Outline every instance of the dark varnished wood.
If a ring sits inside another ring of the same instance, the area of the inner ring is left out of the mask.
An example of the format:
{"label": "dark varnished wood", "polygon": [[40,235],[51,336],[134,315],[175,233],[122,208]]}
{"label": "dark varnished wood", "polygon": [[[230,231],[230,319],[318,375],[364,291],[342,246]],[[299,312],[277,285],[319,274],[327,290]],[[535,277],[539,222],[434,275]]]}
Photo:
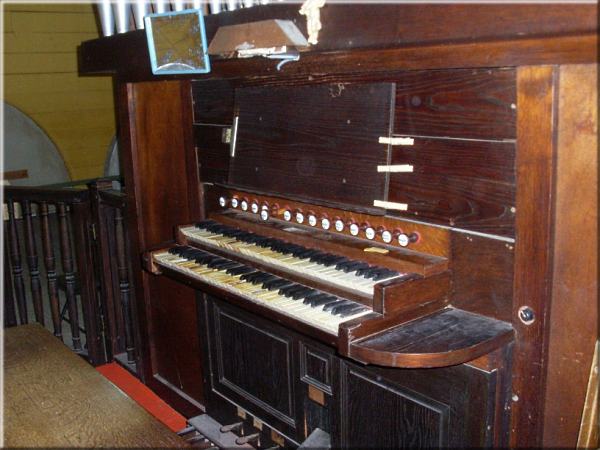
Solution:
{"label": "dark varnished wood", "polygon": [[[407,212],[388,212],[391,214],[431,221],[459,228],[488,233],[514,237],[515,173],[515,143],[509,143],[448,139],[430,139],[416,137],[414,145],[393,147],[391,164],[409,164],[413,166],[413,173],[393,173],[389,175],[390,180],[388,197],[390,201],[408,204]],[[465,124],[464,130],[470,130],[469,125]],[[438,119],[443,123],[443,116]]]}
{"label": "dark varnished wood", "polygon": [[447,308],[441,311],[389,329],[368,337],[350,343],[349,356],[383,366],[413,368],[450,366],[466,362],[488,353],[509,343],[513,338],[513,331],[510,324],[452,308]]}
{"label": "dark varnished wood", "polygon": [[516,99],[515,72],[512,68],[502,70],[469,70],[407,71],[399,74],[397,82],[394,127],[394,134],[480,139],[493,139],[498,140],[515,138]]}
{"label": "dark varnished wood", "polygon": [[[555,71],[549,66],[519,68],[517,72],[518,105],[517,138],[519,149],[517,156],[517,203],[515,258],[513,294],[513,325],[519,338],[515,344],[513,380],[513,393],[517,401],[513,401],[511,423],[512,429],[511,446],[521,447],[539,445],[543,423],[541,419],[545,377],[542,363],[545,359],[545,348],[544,337],[549,323],[546,312],[549,290],[547,282],[551,275],[551,259],[548,247],[551,240],[552,207],[550,203],[553,178]],[[518,319],[518,310],[523,306],[529,306],[536,315],[536,321],[528,326]]]}
{"label": "dark varnished wood", "polygon": [[387,146],[378,143],[378,137],[389,135],[394,84],[390,83],[362,84],[339,84],[292,87],[252,87],[237,89],[235,114],[239,118],[235,154],[230,162],[229,183],[268,192],[285,192],[310,198],[371,207],[374,200],[383,198],[385,181],[376,171],[376,166],[387,162]]}
{"label": "dark varnished wood", "polygon": [[25,246],[27,257],[27,262],[29,270],[30,284],[30,288],[34,309],[36,321],[44,325],[44,313],[43,309],[41,285],[37,251],[36,247],[35,234],[32,216],[31,202],[25,201],[21,203],[23,215],[25,232]]}
{"label": "dark varnished wood", "polygon": [[500,447],[506,440],[507,430],[496,428],[494,421],[494,410],[503,407],[506,394],[502,388],[502,374],[497,371],[484,371],[463,365],[438,369],[388,369],[373,367],[362,367],[340,358],[335,375],[337,382],[334,388],[339,394],[336,406],[339,419],[334,424],[332,435],[334,448],[411,448],[490,447],[495,440],[494,435],[503,437],[495,442]]}
{"label": "dark varnished wood", "polygon": [[230,157],[230,145],[223,142],[223,132],[231,127],[208,125],[194,125],[193,129],[195,146],[198,157],[198,162],[200,178],[204,183],[226,183],[229,175]]}
{"label": "dark varnished wood", "polygon": [[452,254],[450,261],[453,291],[451,303],[458,308],[484,315],[508,322],[512,321],[513,269],[514,259],[514,242],[486,238],[453,231],[451,239],[452,243]]}
{"label": "dark varnished wood", "polygon": [[[284,68],[284,73],[316,73],[350,71],[360,67],[365,70],[383,70],[387,67],[406,68],[490,67],[529,63],[534,64],[553,62],[583,62],[595,59],[596,5],[575,5],[570,8],[568,21],[562,20],[560,7],[543,5],[486,5],[476,9],[463,5],[408,5],[388,6],[387,13],[380,9],[381,5],[368,5],[351,12],[343,5],[329,5],[321,14],[326,14],[324,33],[316,50],[320,52],[333,51],[324,61],[316,61],[308,52],[299,63]],[[117,71],[131,80],[150,79],[151,74],[145,33],[141,30],[83,43],[80,48],[79,73],[113,73]],[[207,17],[207,37],[209,42],[218,26],[268,19],[295,19],[302,25],[305,19],[298,14],[298,7],[291,5],[271,5],[267,7],[247,9]],[[230,77],[241,74],[272,75],[276,73],[274,62],[255,59],[213,61],[211,77]],[[348,26],[349,22],[368,21],[369,26]],[[363,39],[355,37],[355,29],[366,31]],[[587,35],[585,42],[568,34]],[[395,46],[375,51],[358,49],[384,47]],[[484,46],[480,43],[482,39],[488,41]]]}
{"label": "dark varnished wood", "polygon": [[20,324],[28,324],[27,310],[27,306],[25,298],[25,289],[22,264],[21,259],[19,239],[15,214],[15,202],[11,200],[7,201],[8,217],[8,240],[10,259],[10,265],[12,272],[12,283],[14,290]]}
{"label": "dark varnished wood", "polygon": [[50,228],[49,214],[47,202],[41,202],[39,206],[40,210],[40,215],[42,235],[42,243],[47,282],[48,298],[50,305],[52,323],[55,336],[62,340],[62,328],[60,314],[60,306],[58,294],[57,280],[56,263]]}
{"label": "dark varnished wood", "polygon": [[[597,80],[597,66],[591,65],[564,66],[559,69],[556,175],[556,191],[554,205],[557,216],[554,232],[552,302],[550,313],[550,330],[548,344],[548,376],[546,384],[546,403],[544,407],[544,426],[542,443],[546,446],[576,447],[583,444],[577,437],[584,429],[580,419],[590,375],[590,366],[594,371],[593,351],[598,335],[598,312],[597,295],[598,291],[597,162],[598,141]],[[590,440],[589,447],[597,446],[598,426],[597,421],[589,427],[596,430],[596,445]]]}
{"label": "dark varnished wood", "polygon": [[5,445],[12,447],[54,447],[58,448],[75,447],[164,447],[187,447],[186,443],[148,413],[84,361],[73,353],[38,324],[5,329],[4,338],[4,385],[6,389],[4,400],[5,415],[4,430]]}
{"label": "dark varnished wood", "polygon": [[[127,206],[137,212],[126,215],[131,255],[140,255],[147,247],[172,239],[175,224],[188,222],[200,212],[199,188],[194,162],[190,163],[189,155],[193,155],[191,89],[189,83],[170,81],[157,84],[147,83],[120,85],[117,96],[120,127],[120,144],[125,149],[121,154],[121,164],[126,185]],[[201,377],[200,352],[196,332],[196,317],[193,311],[194,293],[184,287],[174,290],[173,283],[165,278],[151,280],[149,275],[142,272],[139,257],[133,257],[131,263],[137,305],[133,311],[134,320],[141,324],[134,339],[141,344],[138,349],[140,373],[145,382],[188,415],[196,415],[200,410],[199,403],[202,399],[201,387],[194,382]],[[169,354],[171,350],[178,347],[172,340],[181,333],[185,334],[186,356]],[[169,321],[165,322],[160,313],[168,311]],[[176,302],[170,297],[177,294]],[[184,108],[183,101],[190,102]]]}
{"label": "dark varnished wood", "polygon": [[449,272],[444,272],[425,277],[420,277],[416,276],[401,280],[395,280],[385,281],[376,285],[373,300],[373,310],[384,315],[396,313],[400,311],[409,310],[418,305],[426,304],[434,300],[447,299],[451,289],[451,278]]}
{"label": "dark varnished wood", "polygon": [[[96,365],[105,363],[103,340],[101,329],[100,308],[97,301],[96,281],[94,275],[94,270],[89,270],[94,264],[92,252],[92,221],[90,204],[86,201],[73,203],[70,205],[73,239],[75,243],[73,250],[79,284],[80,302],[83,313],[83,319],[86,332],[86,347],[90,361]],[[72,310],[69,308],[70,320]]]}
{"label": "dark varnished wood", "polygon": [[59,202],[57,206],[62,268],[63,268],[65,279],[65,288],[66,298],[69,314],[69,319],[72,337],[72,343],[75,351],[82,351],[79,327],[79,319],[76,292],[75,270],[70,236],[69,231],[69,214],[67,210],[67,205],[63,202]]}
{"label": "dark varnished wood", "polygon": [[234,86],[229,80],[210,80],[208,81],[193,81],[191,85],[193,100],[193,116],[194,124],[227,125],[232,125],[234,106]]}

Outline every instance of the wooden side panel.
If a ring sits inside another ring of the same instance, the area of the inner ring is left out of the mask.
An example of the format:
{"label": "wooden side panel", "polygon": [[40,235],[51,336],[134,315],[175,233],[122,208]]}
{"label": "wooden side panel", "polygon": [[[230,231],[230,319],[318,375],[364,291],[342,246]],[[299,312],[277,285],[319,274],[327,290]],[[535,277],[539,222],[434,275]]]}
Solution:
{"label": "wooden side panel", "polygon": [[466,229],[505,236],[514,236],[515,174],[515,145],[511,143],[466,140],[414,138],[414,145],[393,147],[391,165],[412,165],[412,172],[390,174],[389,201],[408,204],[408,211],[397,214]]}
{"label": "wooden side panel", "polygon": [[[132,270],[136,287],[136,313],[139,337],[143,380],[172,404],[186,414],[198,413],[198,409],[188,399],[192,398],[201,401],[200,381],[202,377],[196,319],[194,312],[195,298],[192,290],[175,287],[167,278],[158,278],[142,271],[139,255],[148,248],[174,239],[174,229],[177,224],[195,221],[199,200],[197,196],[197,180],[188,169],[190,148],[191,110],[185,101],[184,82],[171,81],[167,82],[121,85],[119,91],[119,113],[122,126],[120,137],[122,165],[125,181],[128,207],[131,212],[127,217],[131,240]],[[185,350],[188,355],[184,358],[181,353]]]}
{"label": "wooden side panel", "polygon": [[598,274],[598,221],[597,189],[598,115],[597,66],[591,65],[561,66],[559,76],[559,99],[554,244],[553,275],[548,364],[543,446],[575,448],[577,440],[586,391],[598,328],[598,306],[597,302]]}
{"label": "wooden side panel", "polygon": [[453,284],[453,292],[451,302],[452,306],[508,322],[512,321],[513,272],[514,252],[514,244],[503,241],[455,232],[451,237],[451,257],[450,261]]}
{"label": "wooden side panel", "polygon": [[478,139],[515,139],[516,109],[515,71],[511,69],[480,70],[472,70],[408,71],[401,74],[397,83],[394,134],[467,138]]}
{"label": "wooden side panel", "polygon": [[336,84],[294,87],[263,87],[238,89],[236,93],[236,113],[239,117],[235,156],[231,163],[229,183],[269,192],[297,195],[307,198],[372,207],[373,199],[383,199],[385,178],[376,172],[376,166],[387,162],[387,146],[378,143],[379,136],[389,136],[394,83],[351,84]]}
{"label": "wooden side panel", "polygon": [[[518,148],[517,159],[517,202],[513,318],[513,324],[518,338],[515,347],[513,371],[513,387],[511,447],[540,447],[541,441],[544,383],[545,340],[547,336],[547,314],[549,303],[549,286],[547,282],[551,274],[551,254],[549,250],[551,235],[552,209],[551,199],[553,176],[555,71],[552,66],[527,66],[518,68],[517,77],[518,100],[517,135]],[[535,316],[535,321],[528,325],[519,320],[519,310],[523,307],[529,307]]]}

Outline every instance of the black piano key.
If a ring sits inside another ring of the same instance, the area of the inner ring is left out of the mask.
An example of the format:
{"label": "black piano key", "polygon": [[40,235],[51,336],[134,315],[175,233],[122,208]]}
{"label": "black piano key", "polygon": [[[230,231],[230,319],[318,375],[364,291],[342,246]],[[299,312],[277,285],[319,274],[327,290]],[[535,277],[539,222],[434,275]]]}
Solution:
{"label": "black piano key", "polygon": [[339,306],[347,305],[350,304],[354,304],[354,302],[352,302],[345,300],[339,299],[335,302],[333,302],[324,304],[323,309],[325,311],[331,311],[334,307]]}
{"label": "black piano key", "polygon": [[317,250],[311,249],[306,249],[305,251],[301,252],[298,254],[296,256],[303,259],[307,259],[314,255],[321,253]]}
{"label": "black piano key", "polygon": [[344,311],[340,311],[336,314],[343,318],[346,317],[356,314],[363,311],[367,310],[367,308],[362,305],[355,305],[355,306],[342,310]]}
{"label": "black piano key", "polygon": [[309,295],[304,298],[303,303],[312,305],[312,302],[316,301],[317,299],[322,298],[328,296],[328,294],[326,294],[320,291],[316,291],[316,292]]}
{"label": "black piano key", "polygon": [[307,296],[316,292],[315,289],[314,289],[306,287],[304,289],[297,291],[292,294],[292,297],[294,300],[303,299]]}
{"label": "black piano key", "polygon": [[348,301],[347,304],[343,304],[337,305],[331,308],[331,314],[336,315],[340,315],[342,312],[353,309],[358,306],[356,303]]}
{"label": "black piano key", "polygon": [[339,299],[335,296],[328,294],[323,294],[325,295],[318,298],[314,298],[309,304],[313,307],[318,307],[323,306],[330,303],[339,301]]}
{"label": "black piano key", "polygon": [[336,265],[336,270],[342,270],[347,266],[358,263],[357,262],[357,261],[356,261],[348,259],[337,264]]}
{"label": "black piano key", "polygon": [[241,267],[227,269],[227,273],[231,275],[240,275],[250,273],[256,271],[254,270],[257,270],[252,267],[248,266],[239,266]]}
{"label": "black piano key", "polygon": [[252,279],[252,284],[261,284],[264,282],[272,279],[276,279],[277,277],[268,273],[264,273],[261,275],[257,276]]}
{"label": "black piano key", "polygon": [[365,277],[366,274],[372,270],[378,268],[374,266],[368,266],[367,264],[367,267],[364,267],[357,270],[356,271],[355,275]]}
{"label": "black piano key", "polygon": [[332,255],[323,261],[322,260],[321,264],[327,267],[330,267],[337,264],[347,259],[345,258],[340,256]]}
{"label": "black piano key", "polygon": [[224,259],[219,259],[221,260],[214,261],[208,264],[209,269],[210,268],[219,269],[219,270],[228,268],[237,265],[237,263]]}
{"label": "black piano key", "polygon": [[355,272],[359,273],[358,271],[366,269],[370,267],[368,263],[362,262],[357,261],[347,265],[343,267],[342,271],[347,272],[345,273]]}
{"label": "black piano key", "polygon": [[195,227],[199,229],[205,229],[209,226],[217,224],[216,223],[216,222],[212,220],[204,220],[206,221],[202,221],[195,223]]}
{"label": "black piano key", "polygon": [[195,262],[196,262],[199,264],[207,264],[215,259],[216,257],[212,255],[208,254],[203,254],[205,255],[200,255],[194,258]]}
{"label": "black piano key", "polygon": [[372,279],[381,273],[386,273],[384,272],[386,269],[378,267],[374,267],[371,269],[366,269],[368,270],[364,273],[363,277],[370,279]]}
{"label": "black piano key", "polygon": [[329,254],[317,251],[317,252],[310,256],[309,259],[311,262],[315,262],[320,263],[327,257],[330,256]]}
{"label": "black piano key", "polygon": [[293,285],[286,286],[279,289],[279,294],[282,295],[288,296],[288,293],[292,292],[298,289],[303,286],[296,283],[291,284]]}
{"label": "black piano key", "polygon": [[267,289],[272,291],[276,289],[279,289],[286,286],[290,286],[295,283],[285,279],[275,279],[277,280],[272,280],[263,284],[263,288]]}
{"label": "black piano key", "polygon": [[383,279],[392,277],[400,275],[399,274],[399,272],[387,269],[383,269],[385,270],[381,272],[373,278],[376,282]]}

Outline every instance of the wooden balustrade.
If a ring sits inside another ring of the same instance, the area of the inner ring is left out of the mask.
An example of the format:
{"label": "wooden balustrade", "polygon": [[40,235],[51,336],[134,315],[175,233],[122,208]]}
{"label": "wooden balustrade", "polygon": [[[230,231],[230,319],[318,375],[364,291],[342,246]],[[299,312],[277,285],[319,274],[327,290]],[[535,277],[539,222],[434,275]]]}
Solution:
{"label": "wooden balustrade", "polygon": [[[41,187],[4,187],[5,204],[4,213],[5,265],[4,269],[5,301],[4,305],[5,327],[36,321],[51,328],[55,336],[94,364],[100,364],[122,355],[122,362],[134,370],[137,361],[133,318],[132,314],[133,288],[130,280],[127,232],[124,226],[126,207],[124,194],[111,190],[112,179],[104,179]],[[70,333],[66,333],[63,322],[67,322]],[[48,311],[51,320],[47,321]]]}

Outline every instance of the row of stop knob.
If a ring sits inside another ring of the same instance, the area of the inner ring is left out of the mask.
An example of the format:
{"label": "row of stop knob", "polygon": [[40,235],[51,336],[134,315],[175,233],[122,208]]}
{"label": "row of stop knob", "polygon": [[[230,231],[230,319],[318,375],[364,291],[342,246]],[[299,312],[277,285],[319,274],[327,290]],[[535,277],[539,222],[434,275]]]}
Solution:
{"label": "row of stop knob", "polygon": [[247,212],[249,211],[260,216],[263,221],[267,221],[272,214],[276,216],[282,213],[283,219],[288,222],[295,222],[299,224],[307,224],[313,227],[319,227],[325,230],[329,230],[333,227],[336,231],[342,232],[347,228],[352,236],[358,236],[363,234],[365,238],[372,240],[379,236],[384,243],[391,243],[396,240],[401,246],[405,247],[412,243],[418,242],[420,238],[418,232],[406,233],[399,229],[389,230],[382,226],[373,226],[367,222],[360,224],[356,222],[353,218],[345,219],[338,216],[330,217],[324,212],[318,217],[316,213],[312,211],[304,211],[298,208],[296,210],[286,206],[281,210],[279,204],[275,203],[261,202],[244,198],[232,197],[230,200],[222,195],[219,199],[219,205],[224,208],[229,207]]}

